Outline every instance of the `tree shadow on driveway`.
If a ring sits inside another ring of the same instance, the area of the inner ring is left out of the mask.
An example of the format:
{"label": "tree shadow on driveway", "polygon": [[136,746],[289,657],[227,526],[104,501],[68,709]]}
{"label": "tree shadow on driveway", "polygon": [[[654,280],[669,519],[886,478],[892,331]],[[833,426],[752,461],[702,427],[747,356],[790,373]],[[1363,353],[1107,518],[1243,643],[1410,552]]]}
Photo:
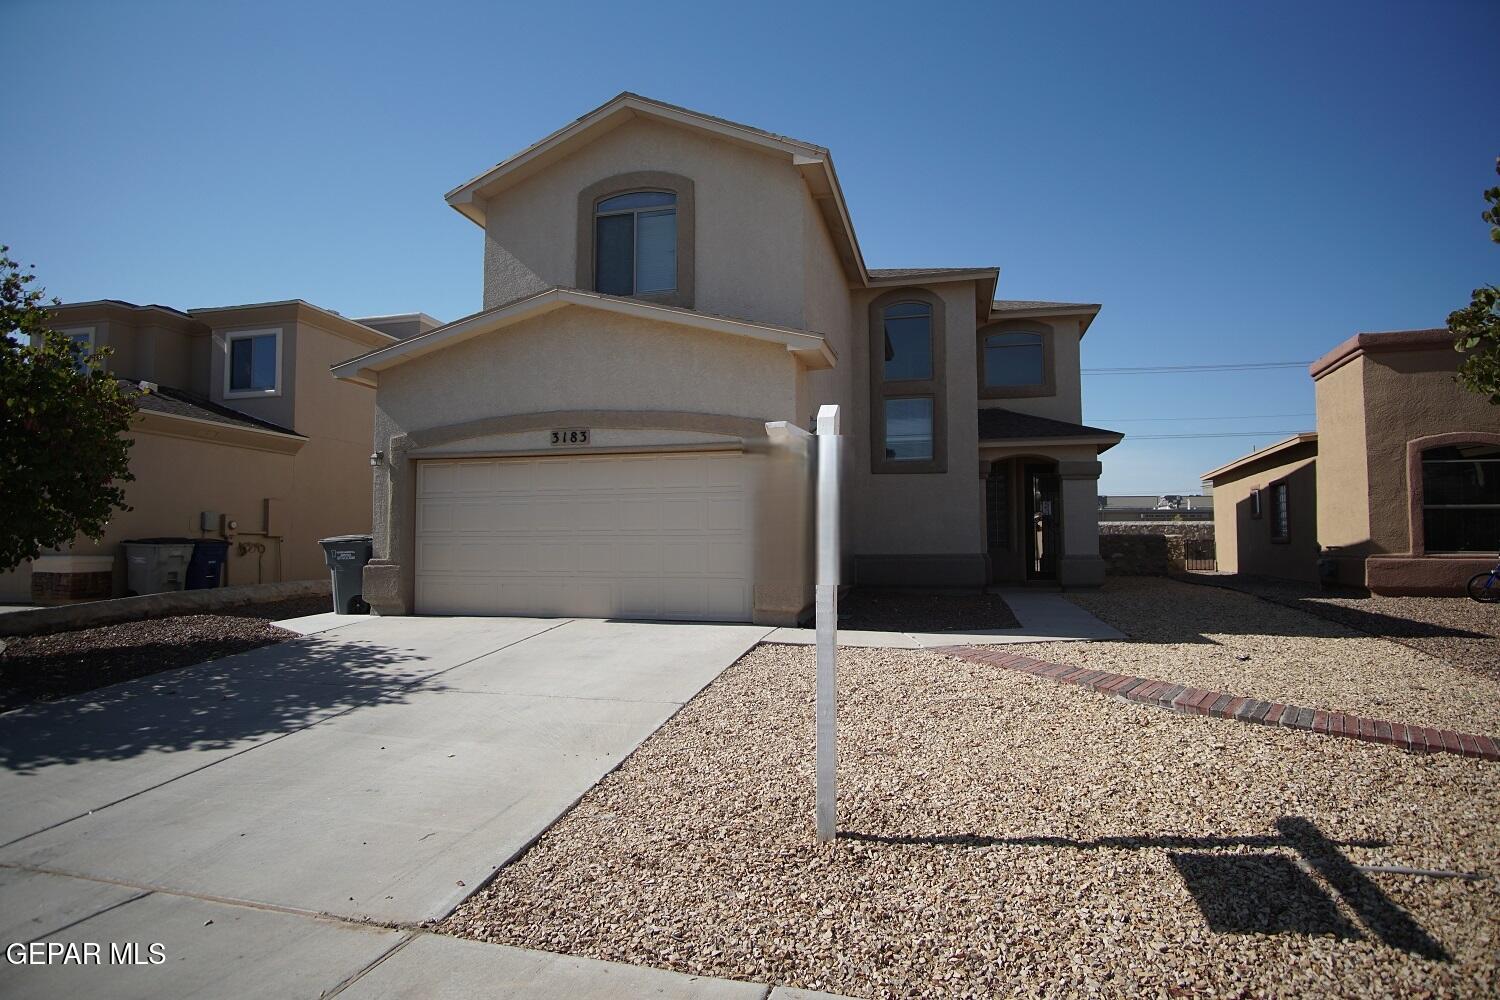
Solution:
{"label": "tree shadow on driveway", "polygon": [[423,665],[427,658],[408,649],[315,636],[264,647],[190,667],[152,675],[55,702],[39,703],[0,715],[0,768],[24,776],[52,765],[121,760],[174,751],[230,751],[246,748],[358,707],[405,701],[409,689],[441,668]]}

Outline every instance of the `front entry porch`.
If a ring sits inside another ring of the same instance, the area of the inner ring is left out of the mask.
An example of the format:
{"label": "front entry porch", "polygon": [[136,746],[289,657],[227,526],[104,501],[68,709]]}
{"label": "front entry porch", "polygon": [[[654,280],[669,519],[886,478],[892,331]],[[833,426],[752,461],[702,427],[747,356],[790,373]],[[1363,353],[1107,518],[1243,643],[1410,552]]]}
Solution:
{"label": "front entry porch", "polygon": [[984,499],[984,532],[991,584],[1055,584],[1065,586],[1094,586],[1102,583],[1104,572],[1098,548],[1097,486],[1100,464],[1097,460],[1041,454],[996,454],[980,462]]}

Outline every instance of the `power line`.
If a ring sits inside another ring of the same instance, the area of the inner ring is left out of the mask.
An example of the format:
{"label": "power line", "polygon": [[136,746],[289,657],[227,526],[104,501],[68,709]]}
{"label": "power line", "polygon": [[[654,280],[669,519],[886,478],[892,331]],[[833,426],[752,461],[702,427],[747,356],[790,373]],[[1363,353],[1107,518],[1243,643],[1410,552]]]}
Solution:
{"label": "power line", "polygon": [[1263,414],[1220,416],[1167,417],[1145,418],[1091,417],[1088,419],[1102,422],[1116,423],[1127,422],[1174,422],[1282,418],[1308,418],[1315,417],[1315,413],[1277,413],[1275,414]]}
{"label": "power line", "polygon": [[1300,431],[1255,431],[1247,432],[1199,433],[1146,435],[1127,435],[1125,441],[1197,439],[1222,438],[1259,437],[1288,437]]}
{"label": "power line", "polygon": [[1273,363],[1238,363],[1197,365],[1120,367],[1081,369],[1081,373],[1089,375],[1108,374],[1164,374],[1198,372],[1223,372],[1262,371],[1280,369],[1306,368],[1310,362],[1275,362]]}

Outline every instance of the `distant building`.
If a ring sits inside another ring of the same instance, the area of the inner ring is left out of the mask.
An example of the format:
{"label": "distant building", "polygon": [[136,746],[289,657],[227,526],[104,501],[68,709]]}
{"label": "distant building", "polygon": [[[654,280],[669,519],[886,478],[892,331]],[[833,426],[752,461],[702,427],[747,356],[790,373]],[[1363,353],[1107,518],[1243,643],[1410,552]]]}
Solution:
{"label": "distant building", "polygon": [[1203,474],[1216,497],[1215,530],[1220,570],[1361,586],[1381,594],[1458,594],[1471,575],[1493,567],[1500,544],[1500,407],[1457,386],[1454,376],[1460,358],[1446,329],[1360,334],[1346,341],[1309,367],[1315,383],[1317,427]]}
{"label": "distant building", "polygon": [[1162,521],[1211,521],[1213,517],[1213,497],[1209,495],[1189,495],[1164,494],[1160,495],[1099,495],[1098,518],[1101,523],[1114,522]]}

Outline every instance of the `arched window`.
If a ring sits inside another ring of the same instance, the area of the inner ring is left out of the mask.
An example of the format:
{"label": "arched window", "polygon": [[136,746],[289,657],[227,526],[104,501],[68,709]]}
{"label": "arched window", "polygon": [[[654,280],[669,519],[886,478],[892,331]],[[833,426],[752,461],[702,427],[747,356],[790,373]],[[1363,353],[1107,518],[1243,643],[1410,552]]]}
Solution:
{"label": "arched window", "polygon": [[1035,387],[1045,384],[1044,338],[1041,333],[1021,331],[988,333],[983,340],[983,384],[985,388]]}
{"label": "arched window", "polygon": [[1422,523],[1426,552],[1494,552],[1500,548],[1500,445],[1488,443],[1446,445],[1429,449],[1421,453],[1422,498]]}
{"label": "arched window", "polygon": [[636,191],[607,198],[596,204],[594,222],[594,289],[600,292],[618,295],[671,292],[676,289],[677,267],[677,196],[670,191]]}

